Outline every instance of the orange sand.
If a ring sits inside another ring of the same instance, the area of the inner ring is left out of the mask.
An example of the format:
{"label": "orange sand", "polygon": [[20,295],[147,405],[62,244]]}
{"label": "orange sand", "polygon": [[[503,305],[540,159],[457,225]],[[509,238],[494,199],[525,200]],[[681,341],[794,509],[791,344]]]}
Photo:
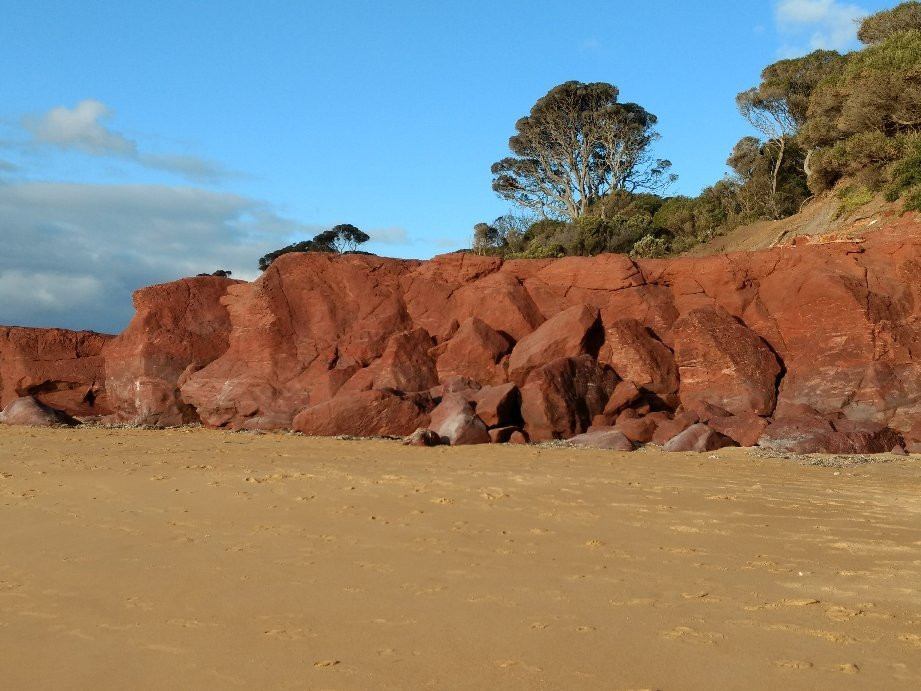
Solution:
{"label": "orange sand", "polygon": [[0,645],[3,689],[335,689],[904,688],[921,688],[921,464],[918,457],[847,467],[815,467],[793,460],[755,458],[742,449],[708,454],[619,453],[525,447],[405,448],[396,443],[182,430],[43,430],[0,426]]}

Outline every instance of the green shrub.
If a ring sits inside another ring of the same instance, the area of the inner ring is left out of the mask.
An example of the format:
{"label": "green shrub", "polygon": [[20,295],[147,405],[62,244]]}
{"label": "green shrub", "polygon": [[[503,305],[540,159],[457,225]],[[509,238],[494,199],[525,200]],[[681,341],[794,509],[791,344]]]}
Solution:
{"label": "green shrub", "polygon": [[646,235],[635,243],[630,253],[632,257],[639,258],[660,258],[666,256],[669,251],[669,244],[667,240],[663,238],[656,237],[652,235]]}
{"label": "green shrub", "polygon": [[836,195],[840,202],[835,214],[836,219],[849,216],[859,208],[871,202],[875,195],[868,189],[862,185],[858,184],[844,186]]}
{"label": "green shrub", "polygon": [[908,190],[904,197],[904,204],[903,211],[916,211],[921,212],[921,185],[916,185]]}

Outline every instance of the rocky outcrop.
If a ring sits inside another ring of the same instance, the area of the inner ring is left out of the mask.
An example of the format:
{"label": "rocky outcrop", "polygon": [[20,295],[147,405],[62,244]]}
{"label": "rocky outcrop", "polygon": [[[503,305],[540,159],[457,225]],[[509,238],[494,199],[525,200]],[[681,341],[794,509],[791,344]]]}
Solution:
{"label": "rocky outcrop", "polygon": [[228,289],[240,283],[226,278],[208,276],[191,278],[147,287],[137,291],[134,296],[135,316],[124,331],[107,345],[105,353],[106,369],[106,386],[111,406],[118,419],[139,424],[159,426],[173,426],[199,421],[198,411],[181,397],[180,388],[190,376],[222,355],[227,349],[231,326],[227,308],[221,301]]}
{"label": "rocky outcrop", "polygon": [[19,397],[31,396],[41,403],[76,417],[103,416],[111,413],[106,391],[103,350],[114,337],[94,332],[0,326],[0,409]]}
{"label": "rocky outcrop", "polygon": [[[898,438],[910,445],[921,441],[921,234],[916,223],[905,223],[857,242],[834,242],[704,258],[635,261],[618,255],[552,260],[511,260],[452,253],[423,263],[360,255],[286,254],[252,284],[205,276],[147,288],[136,294],[137,316],[127,330],[105,348],[106,386],[91,375],[106,337],[83,337],[99,346],[74,355],[73,338],[38,330],[15,346],[0,345],[0,383],[4,398],[55,391],[73,400],[90,389],[106,394],[119,419],[163,425],[199,420],[209,426],[235,428],[295,428],[314,434],[408,434],[429,423],[428,415],[444,396],[460,394],[494,439],[563,439],[596,428],[617,426],[632,442],[666,444],[696,423],[736,443],[831,450],[881,448]],[[819,419],[808,443],[794,441],[787,421],[803,417]],[[370,406],[366,415],[351,408]]]}

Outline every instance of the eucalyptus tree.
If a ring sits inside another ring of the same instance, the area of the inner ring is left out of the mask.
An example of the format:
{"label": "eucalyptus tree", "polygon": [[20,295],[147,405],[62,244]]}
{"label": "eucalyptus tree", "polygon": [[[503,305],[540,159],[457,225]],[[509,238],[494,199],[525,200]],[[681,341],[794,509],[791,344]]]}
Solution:
{"label": "eucalyptus tree", "polygon": [[638,104],[618,102],[619,91],[616,86],[605,82],[586,83],[568,81],[553,88],[536,102],[529,114],[516,122],[516,133],[508,140],[512,155],[492,164],[493,188],[501,197],[550,218],[566,218],[574,222],[584,215],[591,205],[615,190],[661,190],[674,181],[675,175],[669,175],[670,161],[652,157],[651,146],[660,137],[655,130],[657,118]]}

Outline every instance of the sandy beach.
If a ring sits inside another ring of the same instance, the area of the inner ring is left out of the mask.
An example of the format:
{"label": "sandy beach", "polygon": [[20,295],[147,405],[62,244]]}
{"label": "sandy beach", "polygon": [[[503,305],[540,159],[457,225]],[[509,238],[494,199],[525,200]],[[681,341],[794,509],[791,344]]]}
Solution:
{"label": "sandy beach", "polygon": [[921,682],[921,459],[886,457],[872,464],[809,465],[801,460],[757,457],[740,448],[706,454],[620,453],[537,447],[404,448],[398,442],[308,438],[289,434],[226,433],[190,428],[168,430],[0,428],[0,645],[5,689],[197,689],[201,688],[326,689],[492,688],[527,689],[858,688],[915,689]]}

